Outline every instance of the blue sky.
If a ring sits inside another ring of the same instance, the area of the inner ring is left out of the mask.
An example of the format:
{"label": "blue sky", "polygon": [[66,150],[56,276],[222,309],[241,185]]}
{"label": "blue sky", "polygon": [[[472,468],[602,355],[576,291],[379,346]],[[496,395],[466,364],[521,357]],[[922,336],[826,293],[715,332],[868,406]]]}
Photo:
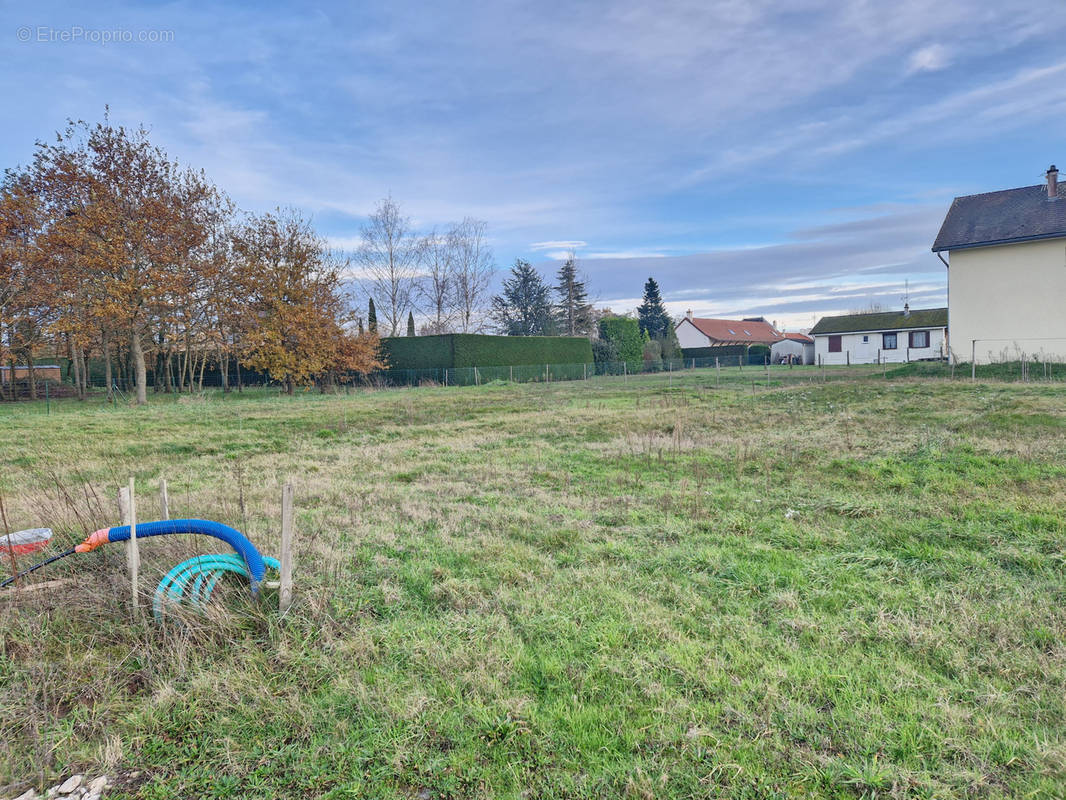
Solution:
{"label": "blue sky", "polygon": [[1066,5],[1063,0],[935,1],[708,0],[670,3],[610,3],[270,4],[181,3],[5,4],[0,76],[9,109],[0,137],[3,165],[26,163],[36,139],[49,137],[69,117],[97,121],[109,103],[113,122],[145,125],[172,156],[203,169],[244,208],[257,212],[280,205],[302,208],[337,246],[353,246],[366,213],[388,192],[425,229],[470,215],[487,220],[501,271],[521,256],[552,272],[559,254],[574,246],[599,305],[632,309],[648,274],[658,278],[671,312],[713,316],[762,314],[791,328],[808,327],[817,316],[877,304],[897,308],[908,280],[912,307],[945,304],[946,271],[929,249],[952,196],[1038,183],[1050,162],[1066,162]]}

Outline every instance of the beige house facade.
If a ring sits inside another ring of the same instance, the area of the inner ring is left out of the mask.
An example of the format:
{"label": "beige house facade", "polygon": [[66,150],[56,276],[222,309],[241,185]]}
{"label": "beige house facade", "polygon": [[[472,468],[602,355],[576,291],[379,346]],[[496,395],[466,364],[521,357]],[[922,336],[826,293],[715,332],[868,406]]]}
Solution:
{"label": "beige house facade", "polygon": [[933,248],[948,268],[948,319],[951,357],[954,361],[983,363],[1027,359],[1066,361],[1066,192],[1058,181],[1058,172],[1053,165],[1046,173],[1046,184],[956,198],[945,220]]}

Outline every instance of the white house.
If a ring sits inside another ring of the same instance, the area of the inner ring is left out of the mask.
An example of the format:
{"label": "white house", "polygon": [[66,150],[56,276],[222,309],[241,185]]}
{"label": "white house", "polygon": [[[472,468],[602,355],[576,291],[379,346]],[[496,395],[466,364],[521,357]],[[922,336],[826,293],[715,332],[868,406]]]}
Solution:
{"label": "white house", "polygon": [[815,357],[815,343],[813,338],[804,334],[796,332],[787,332],[782,334],[784,338],[771,346],[771,363],[813,364]]}
{"label": "white house", "polygon": [[815,343],[815,362],[823,364],[890,363],[944,358],[947,354],[947,331],[948,309],[942,308],[911,311],[906,305],[903,311],[882,312],[823,317],[809,332]]}
{"label": "white house", "polygon": [[1029,357],[1066,359],[1066,188],[1058,183],[1058,171],[1053,164],[1047,171],[1045,184],[960,197],[954,199],[932,248],[948,268],[948,311],[951,336],[951,355],[955,360],[985,362]]}
{"label": "white house", "polygon": [[782,340],[782,334],[770,323],[761,317],[738,320],[702,318],[695,318],[690,309],[675,329],[680,347],[684,349],[737,345],[771,345]]}

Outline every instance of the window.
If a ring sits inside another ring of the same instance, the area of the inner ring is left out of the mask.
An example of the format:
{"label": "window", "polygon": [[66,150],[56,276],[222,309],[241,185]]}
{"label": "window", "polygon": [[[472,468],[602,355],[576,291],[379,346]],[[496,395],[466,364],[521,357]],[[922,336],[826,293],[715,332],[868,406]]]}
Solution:
{"label": "window", "polygon": [[863,335],[862,340],[863,343],[868,343],[869,341],[869,336],[867,335]]}
{"label": "window", "polygon": [[732,335],[736,335],[735,331],[733,329],[729,329],[729,333]]}
{"label": "window", "polygon": [[908,335],[910,336],[909,347],[912,348],[925,348],[929,347],[929,331],[913,331]]}
{"label": "window", "polygon": [[897,349],[897,333],[882,333],[883,338],[882,349],[885,350],[893,350]]}
{"label": "window", "polygon": [[828,338],[828,352],[835,353],[842,352],[842,335],[830,335]]}
{"label": "window", "polygon": [[748,336],[750,337],[752,334],[746,329],[744,329],[744,333]]}

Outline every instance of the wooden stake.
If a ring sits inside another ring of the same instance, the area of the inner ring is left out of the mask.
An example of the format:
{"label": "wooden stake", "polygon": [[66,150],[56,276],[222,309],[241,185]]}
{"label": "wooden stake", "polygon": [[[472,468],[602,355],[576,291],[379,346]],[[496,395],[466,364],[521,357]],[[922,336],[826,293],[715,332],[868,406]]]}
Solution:
{"label": "wooden stake", "polygon": [[160,480],[160,492],[161,520],[169,520],[169,502],[167,480],[164,478]]}
{"label": "wooden stake", "polygon": [[293,533],[293,506],[294,488],[292,482],[288,482],[283,486],[282,501],[282,517],[280,569],[279,609],[281,614],[286,614],[292,603]]}
{"label": "wooden stake", "polygon": [[139,580],[139,564],[140,566],[138,543],[136,537],[136,519],[134,489],[134,478],[130,477],[129,487],[120,488],[118,501],[122,525],[130,525],[130,536],[126,543],[126,552],[128,572],[130,578],[132,607],[136,610],[139,606],[138,586]]}

